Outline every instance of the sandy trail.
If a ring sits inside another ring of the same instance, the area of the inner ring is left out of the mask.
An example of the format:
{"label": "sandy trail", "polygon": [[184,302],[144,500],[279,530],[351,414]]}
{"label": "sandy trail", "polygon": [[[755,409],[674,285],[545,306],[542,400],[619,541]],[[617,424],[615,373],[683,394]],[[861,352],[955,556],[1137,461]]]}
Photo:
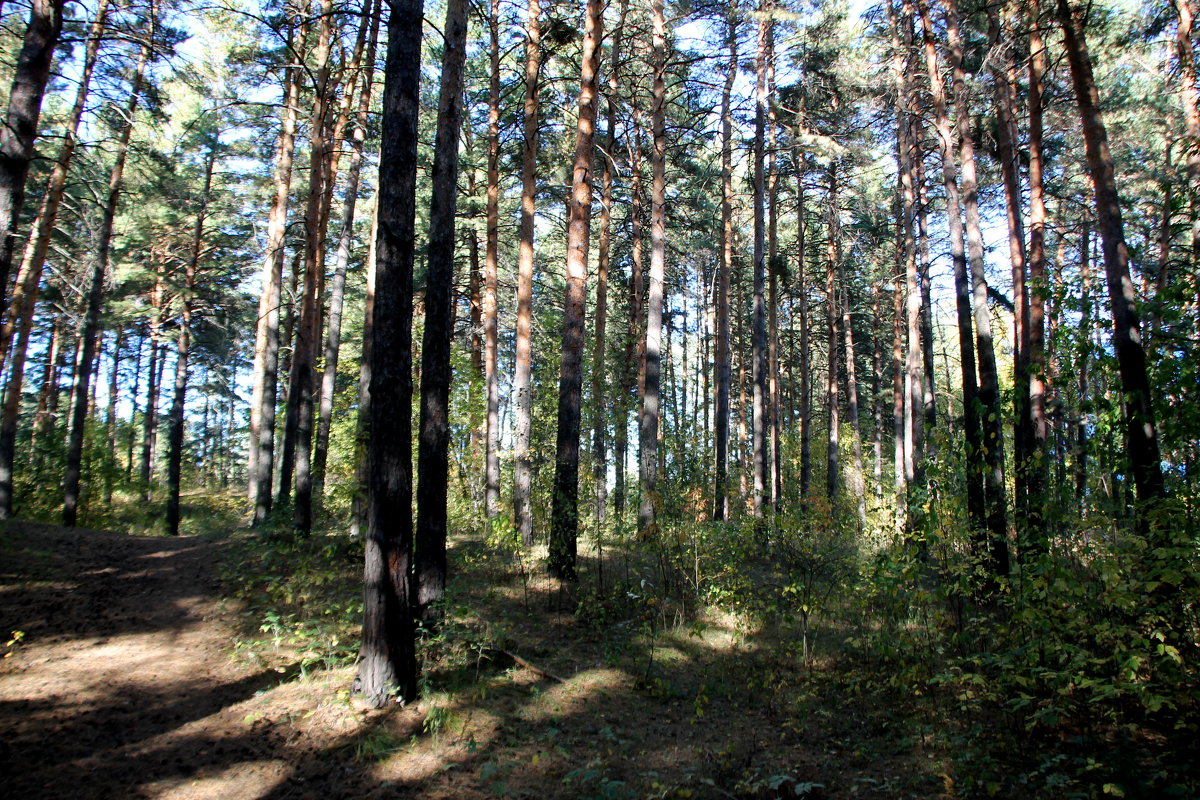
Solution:
{"label": "sandy trail", "polygon": [[26,798],[251,798],[286,796],[280,791],[293,772],[289,764],[298,754],[287,736],[272,735],[270,715],[252,710],[256,696],[282,680],[279,670],[243,667],[228,656],[233,637],[228,612],[213,598],[222,542],[192,537],[152,538],[11,522],[3,529],[0,571],[0,632],[24,631],[26,637],[0,665],[0,768],[7,796]]}

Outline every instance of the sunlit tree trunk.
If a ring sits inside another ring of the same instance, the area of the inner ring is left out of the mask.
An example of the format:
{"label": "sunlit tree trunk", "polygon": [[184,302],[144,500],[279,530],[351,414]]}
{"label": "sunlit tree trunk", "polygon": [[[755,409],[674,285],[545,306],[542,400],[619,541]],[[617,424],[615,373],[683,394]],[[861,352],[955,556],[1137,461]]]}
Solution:
{"label": "sunlit tree trunk", "polygon": [[280,499],[287,498],[290,477],[294,476],[293,523],[300,536],[309,533],[312,526],[312,477],[311,464],[313,429],[313,410],[316,352],[321,329],[320,289],[324,279],[324,246],[325,228],[322,217],[325,188],[327,152],[330,146],[326,130],[333,87],[330,71],[333,5],[331,0],[322,0],[315,51],[313,104],[310,116],[310,167],[305,219],[304,281],[296,327],[297,334],[290,367],[281,471]]}
{"label": "sunlit tree trunk", "polygon": [[665,184],[666,141],[665,76],[667,56],[663,0],[651,0],[653,23],[653,81],[651,107],[652,144],[651,157],[652,186],[651,191],[651,251],[647,305],[647,320],[643,358],[644,388],[640,433],[641,498],[638,525],[641,537],[652,537],[656,532],[658,455],[660,416],[660,365],[666,246]]}
{"label": "sunlit tree trunk", "polygon": [[1200,92],[1197,85],[1197,74],[1194,48],[1195,0],[1173,0],[1178,20],[1175,39],[1177,59],[1180,73],[1179,88],[1187,136],[1189,140],[1186,163],[1193,206],[1191,237],[1193,268],[1200,266],[1200,212],[1197,208],[1200,204]]}
{"label": "sunlit tree trunk", "polygon": [[1041,22],[1038,0],[1029,0],[1031,10],[1029,21],[1029,37],[1030,55],[1027,97],[1029,124],[1029,180],[1030,198],[1029,231],[1028,354],[1029,449],[1026,470],[1028,519],[1026,541],[1021,543],[1037,552],[1046,547],[1045,517],[1044,510],[1049,431],[1046,402],[1045,313],[1045,299],[1047,290],[1045,237],[1046,221],[1043,181],[1043,79],[1047,68],[1046,53],[1039,29]]}
{"label": "sunlit tree trunk", "polygon": [[737,8],[735,3],[726,13],[726,42],[729,52],[721,98],[721,215],[722,219],[720,260],[716,282],[716,359],[715,444],[716,476],[713,519],[724,520],[728,518],[728,457],[729,443],[731,352],[730,347],[730,291],[733,260],[732,88],[738,72]]}
{"label": "sunlit tree trunk", "polygon": [[767,92],[768,31],[771,25],[768,2],[760,4],[760,15],[755,66],[756,70],[756,101],[753,162],[753,288],[752,332],[753,424],[752,462],[753,482],[752,510],[755,518],[762,519],[770,498],[767,480],[768,446],[768,407],[769,399],[766,292],[765,174],[764,169],[768,97]]}
{"label": "sunlit tree trunk", "polygon": [[514,518],[517,531],[524,544],[531,545],[534,537],[531,501],[532,466],[530,452],[532,401],[532,313],[534,246],[534,229],[537,189],[537,157],[539,130],[538,88],[541,63],[539,0],[529,0],[526,33],[525,95],[521,178],[522,178],[519,255],[518,260],[515,370],[513,380],[516,407],[514,485]]}
{"label": "sunlit tree trunk", "polygon": [[491,0],[488,20],[489,40],[489,77],[487,149],[486,225],[482,309],[484,336],[484,374],[486,398],[485,427],[485,513],[490,520],[499,514],[500,493],[499,427],[499,376],[497,370],[498,326],[497,284],[499,253],[500,139],[500,0]]}
{"label": "sunlit tree trunk", "polygon": [[607,114],[605,142],[601,157],[603,166],[601,179],[602,191],[598,253],[595,325],[591,388],[593,412],[593,470],[596,531],[600,531],[605,519],[607,500],[607,470],[606,435],[608,419],[606,349],[608,298],[608,284],[611,256],[611,236],[613,193],[613,162],[616,144],[616,96],[619,84],[618,78],[624,20],[628,9],[628,0],[623,0],[611,46],[606,105]]}
{"label": "sunlit tree trunk", "polygon": [[[348,169],[333,276],[330,285],[330,297],[323,359],[324,363],[320,390],[317,433],[313,459],[313,493],[318,503],[323,493],[341,336],[341,326],[346,276],[353,242],[353,233],[364,153],[364,145],[369,119],[379,18],[379,2],[367,0],[363,25],[366,42],[365,57],[355,59],[354,70],[361,72],[355,126],[351,138],[351,161]],[[347,93],[354,87],[351,80],[347,86]]]}

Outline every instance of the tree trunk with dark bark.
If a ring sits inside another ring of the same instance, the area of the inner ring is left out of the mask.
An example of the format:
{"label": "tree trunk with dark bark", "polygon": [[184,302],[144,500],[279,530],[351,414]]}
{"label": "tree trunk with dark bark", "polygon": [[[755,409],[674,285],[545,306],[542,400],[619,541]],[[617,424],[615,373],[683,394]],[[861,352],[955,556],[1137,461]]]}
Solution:
{"label": "tree trunk with dark bark", "polygon": [[[52,58],[60,36],[63,20],[63,0],[33,0],[22,46],[17,56],[4,124],[0,128],[0,285],[7,300],[8,282],[16,240],[16,233],[24,201],[26,181],[37,133],[42,101],[49,78]],[[4,312],[5,302],[0,302],[0,312]]]}
{"label": "tree trunk with dark bark", "polygon": [[448,0],[444,29],[445,40],[431,182],[433,190],[429,215],[429,243],[421,371],[415,559],[417,611],[423,614],[444,595],[447,571],[446,545],[450,423],[449,400],[452,374],[450,353],[453,334],[455,221],[458,171],[458,149],[464,102],[463,92],[467,27],[467,0]]}
{"label": "tree trunk with dark bark", "polygon": [[1099,110],[1099,97],[1093,75],[1092,62],[1082,25],[1067,0],[1057,0],[1058,17],[1064,32],[1068,61],[1082,125],[1088,164],[1093,184],[1113,321],[1113,343],[1126,400],[1124,408],[1128,451],[1139,501],[1147,504],[1165,495],[1152,398],[1133,285],[1129,269],[1129,254],[1125,240],[1114,166],[1108,143],[1107,132]]}
{"label": "tree trunk with dark bark", "polygon": [[368,518],[365,552],[363,633],[356,689],[375,707],[383,707],[395,692],[404,702],[416,699],[418,670],[416,663],[413,571],[411,427],[412,372],[412,280],[414,256],[420,65],[423,30],[423,0],[392,0],[389,11],[380,160],[375,304],[372,317]]}

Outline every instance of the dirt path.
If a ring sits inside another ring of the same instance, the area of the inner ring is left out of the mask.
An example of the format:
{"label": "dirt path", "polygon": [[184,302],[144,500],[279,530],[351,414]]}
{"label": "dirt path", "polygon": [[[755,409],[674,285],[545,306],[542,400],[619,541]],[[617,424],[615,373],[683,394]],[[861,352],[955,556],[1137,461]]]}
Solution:
{"label": "dirt path", "polygon": [[[798,670],[770,648],[756,648],[753,635],[712,620],[705,632],[687,627],[646,638],[620,632],[625,622],[589,626],[581,616],[554,611],[553,596],[526,597],[478,565],[468,606],[490,618],[470,619],[472,629],[508,630],[522,653],[565,679],[473,654],[457,666],[431,667],[429,696],[414,706],[372,712],[353,707],[349,695],[353,666],[299,675],[296,654],[259,651],[253,666],[231,657],[238,614],[221,604],[216,569],[227,553],[224,541],[196,537],[170,539],[11,523],[0,527],[0,634],[25,633],[0,664],[0,795],[43,800],[302,800],[321,798],[419,798],[423,800],[704,798],[851,797],[872,800],[940,797],[938,764],[886,709],[866,698],[824,697],[821,682],[802,684]],[[796,689],[783,694],[771,688],[780,680]],[[356,591],[351,580],[338,593]]]}
{"label": "dirt path", "polygon": [[[215,569],[221,558],[222,542],[192,537],[148,538],[10,522],[0,533],[0,634],[23,631],[25,637],[0,664],[0,766],[5,796],[27,798],[158,798],[162,800],[304,796],[283,789],[309,751],[324,744],[318,739],[302,742],[291,732],[274,730],[276,720],[309,703],[291,685],[279,686],[289,675],[287,667],[241,667],[229,654],[233,636],[229,613],[214,600]],[[334,720],[321,720],[331,732],[353,724],[354,713],[347,705]]]}

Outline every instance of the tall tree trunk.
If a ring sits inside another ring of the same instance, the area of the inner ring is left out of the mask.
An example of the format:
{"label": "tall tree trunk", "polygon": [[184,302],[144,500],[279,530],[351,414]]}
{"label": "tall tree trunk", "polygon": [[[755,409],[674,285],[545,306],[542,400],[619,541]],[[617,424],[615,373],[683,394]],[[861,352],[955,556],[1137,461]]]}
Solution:
{"label": "tall tree trunk", "polygon": [[882,501],[883,495],[882,441],[883,433],[883,404],[882,391],[883,371],[882,360],[883,342],[880,329],[880,302],[883,291],[882,283],[877,283],[873,292],[871,329],[872,333],[872,410],[874,427],[873,434],[873,465],[874,495],[878,501]]}
{"label": "tall tree trunk", "polygon": [[375,304],[372,317],[368,521],[365,552],[363,633],[356,689],[375,707],[384,707],[394,690],[407,702],[417,694],[413,573],[411,427],[412,375],[412,279],[415,243],[416,179],[423,0],[393,0],[389,12],[380,159]]}
{"label": "tall tree trunk", "polygon": [[903,208],[902,225],[906,299],[905,303],[907,347],[905,365],[904,468],[910,506],[914,506],[915,494],[924,489],[924,361],[922,351],[920,278],[914,229],[918,212],[913,160],[916,149],[916,127],[912,110],[912,88],[908,66],[913,11],[910,0],[902,0],[899,42],[904,48],[901,57],[905,64],[898,77],[899,170]]}
{"label": "tall tree trunk", "polygon": [[540,34],[540,0],[529,0],[526,30],[526,49],[521,208],[517,290],[516,348],[513,387],[516,403],[514,486],[514,523],[519,536],[526,546],[531,545],[534,537],[531,498],[532,466],[530,452],[532,401],[532,314],[535,219],[537,188],[537,156],[539,132],[538,90],[541,61]]}
{"label": "tall tree trunk", "polygon": [[373,211],[367,259],[362,348],[359,381],[358,412],[355,429],[355,472],[356,490],[353,495],[351,513],[351,536],[355,538],[361,537],[368,526],[367,514],[370,476],[369,471],[369,439],[371,368],[374,337],[373,331],[376,270],[376,246],[378,238],[378,203]]}
{"label": "tall tree trunk", "polygon": [[[934,124],[941,163],[954,277],[959,349],[962,376],[963,420],[965,447],[963,460],[966,483],[967,515],[978,532],[986,529],[986,509],[981,461],[982,435],[978,409],[978,393],[970,289],[965,248],[965,236],[954,149],[954,137],[948,114],[945,89],[936,51],[932,19],[928,0],[919,0],[918,9],[921,17],[925,58],[934,113]],[[979,543],[980,556],[987,555],[986,539]],[[965,92],[957,99],[961,104],[966,99]],[[956,69],[954,81],[963,79]]]}
{"label": "tall tree trunk", "polygon": [[9,308],[0,336],[0,367],[7,363],[15,334],[22,325],[27,326],[33,315],[42,273],[58,212],[65,190],[67,177],[76,146],[78,130],[84,110],[105,25],[108,5],[107,0],[100,0],[88,37],[73,106],[64,128],[55,164],[48,179],[37,217],[32,228],[17,275]]}
{"label": "tall tree trunk", "polygon": [[1200,215],[1195,209],[1200,203],[1200,92],[1197,85],[1197,74],[1193,40],[1195,17],[1194,0],[1173,0],[1178,19],[1175,42],[1180,74],[1179,86],[1181,103],[1183,108],[1188,143],[1186,164],[1193,207],[1191,235],[1192,259],[1200,262]]}
{"label": "tall tree trunk", "polygon": [[149,325],[150,333],[150,351],[148,360],[146,405],[144,410],[139,472],[142,502],[146,502],[150,499],[153,468],[158,421],[158,400],[162,369],[162,353],[159,345],[163,319],[162,298],[162,282],[161,265],[159,265],[155,286],[151,298],[152,312]]}
{"label": "tall tree trunk", "polygon": [[1029,308],[1026,275],[1027,271],[1021,199],[1020,167],[1019,163],[1013,65],[1008,53],[1012,38],[1005,20],[994,6],[988,6],[988,31],[989,43],[996,57],[991,60],[997,125],[996,143],[1005,193],[1005,206],[1008,225],[1008,241],[1012,272],[1014,316],[1014,401],[1015,413],[1013,442],[1014,458],[1014,507],[1019,542],[1024,540],[1029,529],[1027,479],[1031,445],[1029,383]]}
{"label": "tall tree trunk", "polygon": [[[329,67],[333,22],[333,0],[321,0],[314,71],[314,97],[310,121],[310,166],[305,218],[304,286],[297,326],[297,337],[291,363],[283,456],[281,474],[286,476],[294,469],[293,523],[298,534],[307,536],[312,526],[312,470],[313,410],[316,352],[321,329],[321,304],[320,291],[324,278],[324,241],[326,232],[322,211],[325,195],[327,153],[330,146],[326,129],[333,91]],[[281,489],[281,495],[286,497],[286,484]]]}
{"label": "tall tree trunk", "polygon": [[[323,494],[341,337],[341,327],[346,276],[353,242],[353,232],[364,152],[364,143],[369,122],[370,99],[372,94],[376,45],[379,23],[379,0],[366,0],[364,25],[367,29],[365,57],[355,62],[354,69],[361,72],[355,127],[351,137],[352,155],[347,177],[333,277],[331,281],[327,331],[324,344],[323,367],[319,399],[317,434],[313,459],[313,494],[318,504]],[[352,80],[347,87],[347,93],[354,87]]]}
{"label": "tall tree trunk", "polygon": [[449,397],[451,382],[451,346],[453,335],[455,217],[459,166],[458,149],[464,103],[463,92],[467,27],[467,0],[448,1],[444,30],[445,39],[431,185],[433,190],[429,216],[428,273],[425,296],[425,314],[421,369],[415,562],[418,611],[424,613],[444,595],[447,570],[446,544],[449,453]]}
{"label": "tall tree trunk", "polygon": [[[0,242],[0,285],[7,300],[8,282],[25,193],[25,186],[38,127],[42,101],[49,78],[52,58],[62,27],[63,0],[33,0],[22,46],[17,56],[4,123],[0,128]],[[0,312],[4,311],[4,303],[0,301]]]}
{"label": "tall tree trunk", "polygon": [[623,28],[629,0],[623,0],[611,47],[608,81],[609,92],[606,101],[607,119],[604,151],[601,155],[603,165],[601,178],[602,192],[597,271],[597,291],[591,389],[593,412],[593,469],[596,529],[599,535],[604,522],[607,502],[607,474],[606,433],[609,414],[607,403],[606,333],[608,280],[610,267],[612,207],[613,195],[613,162],[616,146],[616,97],[619,86],[618,80]]}
{"label": "tall tree trunk", "polygon": [[800,497],[807,497],[811,484],[811,376],[810,323],[808,289],[806,273],[807,262],[806,249],[806,226],[804,192],[804,182],[807,160],[803,154],[797,154],[797,271],[796,284],[799,294],[800,338]]}
{"label": "tall tree trunk", "polygon": [[[1078,362],[1078,407],[1083,410],[1088,405],[1090,394],[1090,362],[1092,315],[1091,276],[1091,228],[1085,221],[1081,234],[1080,253],[1080,279],[1081,285],[1080,308],[1080,351],[1077,355]],[[1076,422],[1075,461],[1074,479],[1075,489],[1075,499],[1081,516],[1087,511],[1088,450],[1089,430],[1088,416],[1080,410]]]}
{"label": "tall tree trunk", "polygon": [[752,509],[755,518],[763,518],[770,491],[767,483],[768,379],[767,324],[766,296],[765,187],[764,163],[766,143],[765,130],[767,119],[767,40],[771,22],[768,0],[764,0],[759,10],[762,15],[759,24],[756,59],[756,101],[753,164],[753,224],[754,228],[753,253],[753,329],[752,350],[753,399],[753,446],[752,453],[753,487]]}
{"label": "tall tree trunk", "polygon": [[826,248],[826,282],[825,289],[827,352],[826,390],[827,434],[826,493],[831,505],[835,504],[840,493],[840,430],[838,368],[838,309],[836,276],[837,272],[836,233],[837,223],[834,216],[838,215],[835,171],[831,165],[829,175],[828,208]]}
{"label": "tall tree trunk", "polygon": [[1038,553],[1046,547],[1045,514],[1045,476],[1048,465],[1049,424],[1046,405],[1045,302],[1047,289],[1045,241],[1046,211],[1043,193],[1043,79],[1046,71],[1046,53],[1039,29],[1041,18],[1038,0],[1030,0],[1029,39],[1030,52],[1028,93],[1029,133],[1029,179],[1030,199],[1029,232],[1028,350],[1027,359],[1028,371],[1029,437],[1026,469],[1027,507],[1026,541],[1021,543]]}
{"label": "tall tree trunk", "polygon": [[484,370],[486,398],[485,437],[485,514],[490,521],[499,514],[500,492],[499,428],[499,377],[497,371],[498,325],[497,284],[499,255],[500,139],[500,0],[491,0],[488,22],[489,36],[489,93],[487,143],[487,194],[484,277],[483,282]]}
{"label": "tall tree trunk", "polygon": [[81,478],[84,435],[93,358],[103,296],[104,278],[108,268],[109,255],[117,209],[123,184],[123,175],[146,68],[152,53],[156,24],[156,7],[151,4],[146,38],[141,47],[130,86],[130,96],[123,114],[124,124],[118,139],[114,163],[110,173],[105,210],[97,236],[98,241],[81,331],[80,352],[72,393],[72,420],[68,438],[64,484],[63,525],[74,528],[77,520]]}
{"label": "tall tree trunk", "polygon": [[193,310],[193,296],[204,240],[204,228],[207,216],[216,153],[215,148],[210,148],[205,164],[205,172],[200,206],[197,212],[181,301],[180,330],[178,334],[172,407],[170,412],[168,442],[168,494],[166,510],[167,535],[178,535],[181,515],[180,498],[182,457],[191,337],[191,325]]}
{"label": "tall tree trunk", "polygon": [[774,24],[767,28],[766,53],[768,112],[768,134],[767,143],[768,155],[766,192],[767,214],[768,341],[768,400],[769,442],[772,484],[770,493],[776,511],[780,508],[783,486],[782,453],[780,430],[780,379],[778,349],[779,330],[778,321],[779,294],[778,279],[780,268],[778,253],[778,184],[777,117],[775,105],[775,57]]}
{"label": "tall tree trunk", "polygon": [[835,166],[830,167],[831,211],[831,253],[838,283],[841,287],[842,336],[844,341],[847,409],[847,416],[852,438],[851,445],[853,459],[850,486],[855,498],[857,515],[861,530],[865,530],[867,524],[865,498],[865,488],[859,408],[859,395],[856,364],[856,355],[851,310],[850,287],[847,279],[841,244],[840,200]]}
{"label": "tall tree trunk", "polygon": [[[638,413],[639,447],[641,411],[644,401],[644,371],[642,367],[645,342],[641,334],[644,283],[643,260],[643,220],[641,178],[641,134],[640,111],[635,107],[633,111],[633,135],[627,138],[627,151],[629,159],[630,183],[631,258],[629,316],[625,363],[627,369],[622,396],[625,402],[619,413],[618,435],[615,445],[615,454],[618,465],[617,477],[614,488],[614,510],[618,517],[623,516],[625,504],[625,472],[628,408],[632,393],[636,398]],[[640,453],[639,449],[639,476],[640,472]]]}
{"label": "tall tree trunk", "polygon": [[1066,0],[1057,0],[1059,19],[1064,31],[1068,60],[1081,119],[1089,169],[1093,183],[1113,321],[1113,342],[1124,392],[1128,450],[1139,502],[1148,503],[1165,495],[1151,392],[1132,280],[1113,163],[1108,144],[1106,129],[1099,110],[1099,98],[1092,70],[1092,62],[1081,23]]}
{"label": "tall tree trunk", "polygon": [[730,342],[730,292],[733,257],[732,91],[738,70],[738,10],[735,2],[726,12],[726,42],[729,52],[721,98],[721,212],[722,220],[720,261],[718,267],[716,309],[716,361],[715,444],[716,476],[713,513],[714,520],[726,520],[728,516],[728,458],[729,442],[731,353]]}
{"label": "tall tree trunk", "polygon": [[989,542],[989,568],[994,576],[1008,575],[1009,557],[1007,538],[1006,489],[1004,474],[1004,442],[998,374],[995,358],[986,278],[981,216],[978,203],[978,189],[969,100],[956,0],[944,0],[950,61],[953,71],[954,97],[961,169],[963,199],[965,208],[968,257],[971,278],[976,347],[978,357],[980,416],[984,469],[984,494]]}
{"label": "tall tree trunk", "polygon": [[[300,67],[294,65],[286,67],[280,132],[276,146],[273,202],[268,216],[266,254],[262,272],[262,288],[257,318],[253,393],[250,418],[249,495],[254,507],[254,524],[263,525],[272,508],[274,467],[275,429],[280,346],[279,331],[284,249],[298,113]],[[293,29],[289,27],[288,43],[293,41]]]}
{"label": "tall tree trunk", "polygon": [[114,332],[113,348],[109,378],[107,402],[106,436],[107,440],[107,463],[105,483],[105,503],[111,505],[117,467],[117,412],[120,370],[124,340],[124,327],[118,327]]}
{"label": "tall tree trunk", "polygon": [[653,23],[653,80],[651,108],[652,141],[651,162],[652,178],[651,201],[651,252],[647,306],[647,320],[643,358],[644,392],[640,430],[641,497],[638,525],[641,537],[650,538],[657,534],[657,481],[660,414],[660,366],[666,247],[665,183],[666,139],[665,125],[666,111],[665,75],[667,63],[665,24],[662,0],[651,0]]}

